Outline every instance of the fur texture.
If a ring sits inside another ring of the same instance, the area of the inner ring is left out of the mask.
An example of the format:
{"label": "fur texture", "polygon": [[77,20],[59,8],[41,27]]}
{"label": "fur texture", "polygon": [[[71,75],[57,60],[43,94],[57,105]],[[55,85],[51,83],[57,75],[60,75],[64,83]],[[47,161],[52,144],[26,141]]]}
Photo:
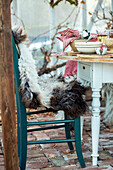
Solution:
{"label": "fur texture", "polygon": [[[26,37],[23,36],[24,35],[23,31],[19,31],[22,29],[16,28],[15,28],[13,32],[15,38],[15,42],[17,43],[20,50],[19,67],[21,84],[19,89],[22,96],[22,101],[26,107],[32,108],[36,108],[40,106],[43,106],[47,108],[52,108],[55,110],[62,110],[73,118],[84,114],[87,108],[87,103],[83,100],[83,96],[85,92],[85,88],[78,83],[77,81],[67,82],[61,81],[57,78],[56,77],[50,78],[42,78],[38,76],[34,59],[33,60],[32,55],[31,53],[27,47],[25,42],[24,41]],[[22,38],[21,37],[22,34]]]}
{"label": "fur texture", "polygon": [[106,104],[105,113],[104,118],[105,116],[105,121],[109,122],[109,123],[113,124],[113,84],[109,83],[105,83],[107,84],[104,84],[103,88],[105,95]]}

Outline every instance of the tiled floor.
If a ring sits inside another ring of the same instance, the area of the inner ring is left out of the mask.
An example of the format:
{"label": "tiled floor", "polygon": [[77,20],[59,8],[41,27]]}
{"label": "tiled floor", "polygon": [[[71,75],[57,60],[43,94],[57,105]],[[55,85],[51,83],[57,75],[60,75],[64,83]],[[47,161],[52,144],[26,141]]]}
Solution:
{"label": "tiled floor", "polygon": [[[59,143],[55,144],[28,145],[27,164],[27,170],[72,170],[81,169],[78,160],[77,161],[76,150],[72,153],[70,152],[66,143]],[[103,117],[103,113],[101,113],[101,125],[100,132],[99,149],[99,153],[98,166],[96,167],[92,167],[91,150],[91,115],[85,115],[82,146],[84,158],[85,159],[86,167],[85,169],[90,170],[90,169],[95,170],[102,170],[107,169],[112,170],[113,168],[113,127],[108,124],[105,123]],[[54,129],[55,130],[48,130],[46,131],[29,133],[28,138],[28,140],[37,139],[41,140],[42,139],[50,139],[61,138],[65,137],[64,129],[62,128],[58,130]],[[29,117],[29,121],[34,121],[53,120],[55,116],[55,115],[51,113],[47,113],[45,114],[41,114],[34,117],[35,116]],[[4,162],[2,148],[1,146],[0,151],[0,170],[4,170]],[[2,138],[2,129],[0,126],[0,138]]]}

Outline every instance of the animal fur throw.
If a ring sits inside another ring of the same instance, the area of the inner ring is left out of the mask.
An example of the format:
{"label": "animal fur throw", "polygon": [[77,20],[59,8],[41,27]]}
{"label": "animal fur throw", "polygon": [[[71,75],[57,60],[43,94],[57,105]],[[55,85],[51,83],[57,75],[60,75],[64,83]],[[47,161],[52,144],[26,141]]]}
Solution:
{"label": "animal fur throw", "polygon": [[25,40],[26,36],[23,30],[19,26],[15,25],[12,30],[15,41],[20,51],[20,57],[18,62],[20,75],[21,84],[20,85],[19,90],[22,96],[22,101],[25,106],[29,108],[36,108],[40,106],[43,106],[47,108],[51,108],[57,111],[62,110],[73,118],[82,115],[86,112],[87,106],[86,102],[83,100],[83,96],[85,92],[85,88],[82,86],[76,81],[69,82],[59,81],[57,77],[49,78],[42,78],[38,76],[36,68],[34,58],[33,60],[32,55],[28,48]]}
{"label": "animal fur throw", "polygon": [[104,118],[105,116],[105,121],[106,121],[113,125],[113,84],[111,83],[105,83],[103,86],[103,92],[104,90],[106,104]]}

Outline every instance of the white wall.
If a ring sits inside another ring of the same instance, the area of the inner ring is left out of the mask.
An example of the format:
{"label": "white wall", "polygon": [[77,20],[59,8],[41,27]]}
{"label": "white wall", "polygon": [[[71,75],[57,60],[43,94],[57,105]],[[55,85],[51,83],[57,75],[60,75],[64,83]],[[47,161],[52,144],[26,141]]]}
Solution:
{"label": "white wall", "polygon": [[[17,0],[18,8],[18,15],[23,21],[27,30],[28,35],[30,36],[34,36],[43,32],[47,31],[50,27],[50,23],[51,23],[50,19],[51,19],[50,7],[47,1],[41,0]],[[66,1],[62,2],[56,7],[55,6],[56,14],[56,25],[65,20],[67,17],[71,12],[74,7],[74,5],[71,6],[69,3],[65,3],[65,2]],[[77,10],[77,6],[73,14],[73,15],[66,21],[70,23],[70,28],[73,24],[74,20],[76,16]],[[80,21],[81,22],[79,19],[78,25],[80,25]]]}
{"label": "white wall", "polygon": [[[25,25],[27,32],[29,36],[35,36],[49,30],[50,29],[51,21],[51,16],[50,7],[47,1],[45,0],[14,0],[12,1],[17,1],[17,8],[18,14],[17,14],[23,21]],[[62,3],[61,1],[59,5],[55,7],[56,17],[56,25],[64,21],[69,15],[74,7],[74,5],[70,5],[67,1],[65,4],[65,0]],[[80,7],[80,11],[77,20],[76,25],[77,26],[73,27],[74,21],[77,16],[77,15],[79,8],[79,7],[76,7],[73,14],[72,15],[66,22],[70,23],[69,24],[68,28],[69,27],[73,29],[82,29],[82,7],[79,1]],[[87,19],[87,23],[89,23],[91,17],[88,13],[89,12],[93,13],[94,10],[98,1],[99,0],[87,0]],[[103,6],[104,5],[110,8],[111,6],[111,0],[104,0]],[[93,30],[95,29],[99,29],[99,27],[103,24],[96,23]],[[48,35],[49,35],[49,33],[45,34]]]}

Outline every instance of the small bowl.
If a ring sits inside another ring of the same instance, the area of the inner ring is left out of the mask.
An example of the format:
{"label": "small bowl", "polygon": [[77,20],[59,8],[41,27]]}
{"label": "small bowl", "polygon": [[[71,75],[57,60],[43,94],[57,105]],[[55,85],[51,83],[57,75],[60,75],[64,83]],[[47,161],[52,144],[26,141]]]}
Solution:
{"label": "small bowl", "polygon": [[97,46],[98,47],[102,47],[100,46],[104,43],[100,42],[76,42],[75,45],[77,49],[80,53],[85,53],[89,54],[97,52],[96,51]]}

